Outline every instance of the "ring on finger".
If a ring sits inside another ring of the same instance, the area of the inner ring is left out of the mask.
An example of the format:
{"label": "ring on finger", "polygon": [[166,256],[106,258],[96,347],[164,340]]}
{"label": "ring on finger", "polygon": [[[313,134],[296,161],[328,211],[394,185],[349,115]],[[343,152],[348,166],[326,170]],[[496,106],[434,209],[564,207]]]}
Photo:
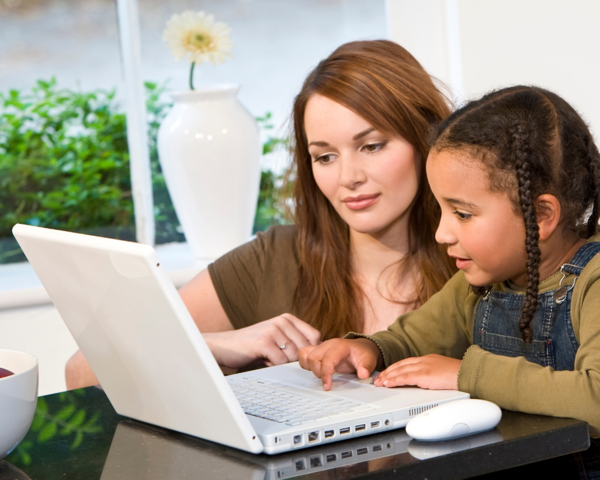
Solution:
{"label": "ring on finger", "polygon": [[280,345],[280,349],[283,350],[287,347],[287,345],[290,341],[288,338],[287,340],[284,344]]}

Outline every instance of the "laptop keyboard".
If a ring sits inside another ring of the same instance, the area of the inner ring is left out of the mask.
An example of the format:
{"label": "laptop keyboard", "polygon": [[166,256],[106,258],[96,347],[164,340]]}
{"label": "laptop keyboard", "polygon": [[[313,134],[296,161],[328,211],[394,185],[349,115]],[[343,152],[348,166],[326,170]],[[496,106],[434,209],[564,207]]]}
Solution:
{"label": "laptop keyboard", "polygon": [[307,392],[301,389],[258,377],[253,375],[252,377],[243,377],[243,385],[230,383],[231,387],[242,408],[246,414],[285,424],[294,426],[315,420],[319,420],[357,411],[365,412],[377,408],[369,404],[364,404],[343,398],[315,392]]}

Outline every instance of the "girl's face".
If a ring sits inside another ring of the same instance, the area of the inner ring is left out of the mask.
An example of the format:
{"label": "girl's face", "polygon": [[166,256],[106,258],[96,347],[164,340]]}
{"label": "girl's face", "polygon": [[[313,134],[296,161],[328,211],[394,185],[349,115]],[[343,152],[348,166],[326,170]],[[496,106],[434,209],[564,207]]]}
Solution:
{"label": "girl's face", "polygon": [[364,119],[345,107],[320,95],[314,95],[308,100],[305,112],[305,127],[314,178],[319,188],[352,231],[374,235],[396,224],[399,229],[405,228],[409,209],[418,190],[419,182],[417,155],[412,145],[401,137],[383,133],[376,130]]}
{"label": "girl's face", "polygon": [[513,204],[506,193],[490,192],[488,173],[480,160],[460,151],[447,151],[437,152],[431,151],[426,167],[428,179],[432,190],[441,207],[442,215],[436,235],[437,242],[448,245],[448,254],[456,259],[456,266],[464,271],[467,281],[474,286],[484,286],[510,279],[517,285],[526,285],[526,271],[525,230],[523,218],[513,211]]}

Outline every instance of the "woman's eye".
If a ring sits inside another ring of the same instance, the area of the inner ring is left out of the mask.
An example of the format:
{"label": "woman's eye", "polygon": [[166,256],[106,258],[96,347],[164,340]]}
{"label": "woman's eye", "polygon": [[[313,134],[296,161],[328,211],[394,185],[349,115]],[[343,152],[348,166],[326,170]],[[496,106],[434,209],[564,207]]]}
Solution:
{"label": "woman's eye", "polygon": [[314,162],[317,163],[326,164],[330,163],[335,159],[335,155],[331,154],[325,154],[319,156],[315,158]]}
{"label": "woman's eye", "polygon": [[464,212],[456,211],[454,212],[453,212],[459,219],[460,220],[465,220],[471,217],[473,215]]}
{"label": "woman's eye", "polygon": [[384,142],[379,142],[381,143],[376,143],[364,145],[363,148],[366,151],[370,153],[374,153],[380,150],[384,147],[386,143]]}

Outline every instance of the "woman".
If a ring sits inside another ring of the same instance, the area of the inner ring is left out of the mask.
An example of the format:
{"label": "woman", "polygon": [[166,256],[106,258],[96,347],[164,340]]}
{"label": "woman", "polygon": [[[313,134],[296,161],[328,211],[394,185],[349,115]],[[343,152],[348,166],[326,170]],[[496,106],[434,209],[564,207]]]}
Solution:
{"label": "woman", "polygon": [[[386,328],[396,317],[419,306],[440,289],[456,268],[433,237],[440,213],[425,179],[424,170],[428,149],[426,138],[431,125],[449,115],[448,103],[418,62],[404,49],[391,41],[351,42],[340,47],[311,72],[295,100],[293,111],[293,148],[296,179],[294,188],[295,226],[275,227],[216,261],[180,290],[181,296],[220,366],[235,369],[258,363],[272,365],[298,360],[298,349],[352,331],[372,333]],[[72,388],[98,383],[79,351],[67,364],[67,387]]]}

